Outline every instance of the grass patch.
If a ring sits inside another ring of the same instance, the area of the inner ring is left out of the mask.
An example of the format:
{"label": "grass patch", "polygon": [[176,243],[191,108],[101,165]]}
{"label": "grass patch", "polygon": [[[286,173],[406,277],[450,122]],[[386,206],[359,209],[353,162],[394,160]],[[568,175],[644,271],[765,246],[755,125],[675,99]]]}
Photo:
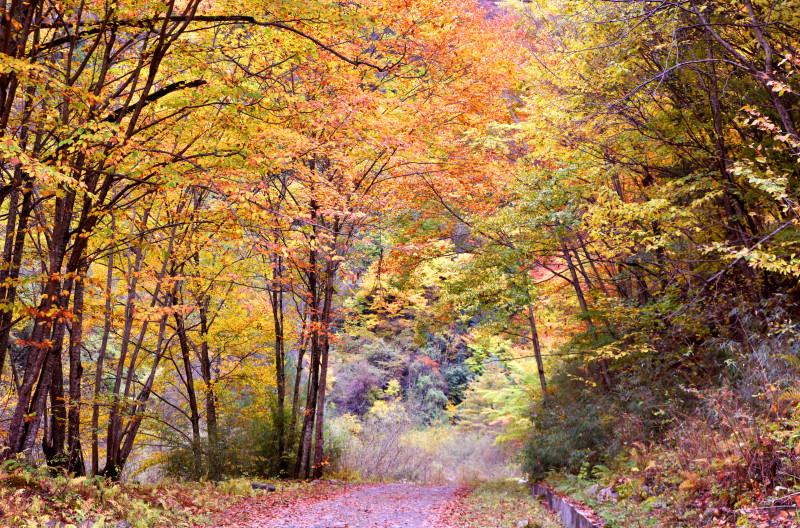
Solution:
{"label": "grass patch", "polygon": [[520,521],[527,521],[530,528],[564,528],[550,511],[532,496],[527,486],[509,482],[501,482],[482,485],[473,489],[466,495],[460,498],[450,510],[446,525],[452,528],[515,528]]}

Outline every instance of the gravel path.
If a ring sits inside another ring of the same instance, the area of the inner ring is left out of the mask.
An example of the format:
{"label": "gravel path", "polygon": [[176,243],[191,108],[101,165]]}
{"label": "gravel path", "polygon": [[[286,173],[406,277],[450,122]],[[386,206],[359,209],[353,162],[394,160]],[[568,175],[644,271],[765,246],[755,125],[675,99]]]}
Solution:
{"label": "gravel path", "polygon": [[315,502],[311,501],[295,503],[270,511],[268,515],[251,517],[244,523],[235,525],[251,528],[433,528],[441,509],[457,496],[459,488],[455,486],[425,486],[413,484],[390,483],[386,484],[367,484],[354,486],[331,498]]}

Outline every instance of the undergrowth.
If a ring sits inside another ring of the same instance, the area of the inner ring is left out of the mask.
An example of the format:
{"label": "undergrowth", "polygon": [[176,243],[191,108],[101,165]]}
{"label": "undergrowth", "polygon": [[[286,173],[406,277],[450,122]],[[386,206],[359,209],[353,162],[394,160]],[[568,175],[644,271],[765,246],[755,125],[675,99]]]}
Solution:
{"label": "undergrowth", "polygon": [[561,528],[561,524],[556,520],[555,516],[535,498],[531,494],[527,487],[507,481],[499,481],[492,483],[484,483],[472,490],[452,507],[445,518],[448,528],[507,528],[526,523],[528,528]]}
{"label": "undergrowth", "polygon": [[72,478],[47,467],[34,467],[16,460],[8,460],[0,466],[0,528],[37,528],[48,523],[70,527],[89,522],[92,528],[117,527],[120,521],[127,521],[132,528],[168,528],[190,527],[205,521],[214,513],[224,510],[241,499],[255,494],[247,480],[233,480],[216,483],[166,482],[156,485],[120,484],[98,477],[82,477]]}
{"label": "undergrowth", "polygon": [[412,481],[430,484],[468,484],[476,482],[488,482],[519,475],[519,471],[507,449],[496,443],[493,435],[465,431],[447,423],[426,427],[415,421],[398,401],[388,403],[380,402],[362,419],[352,415],[342,415],[328,421],[326,448],[330,458],[329,474],[336,478],[361,481]]}
{"label": "undergrowth", "polygon": [[[635,352],[620,356],[612,371],[616,384],[610,391],[582,385],[577,376],[562,375],[561,384],[546,408],[537,407],[532,410],[533,426],[525,449],[526,467],[534,479],[544,479],[562,492],[595,507],[610,528],[631,526],[678,527],[724,526],[753,527],[800,526],[800,344],[796,339],[797,325],[774,319],[742,321],[739,338],[709,335],[685,348]],[[580,369],[572,364],[572,373]],[[771,314],[781,313],[773,307]]]}

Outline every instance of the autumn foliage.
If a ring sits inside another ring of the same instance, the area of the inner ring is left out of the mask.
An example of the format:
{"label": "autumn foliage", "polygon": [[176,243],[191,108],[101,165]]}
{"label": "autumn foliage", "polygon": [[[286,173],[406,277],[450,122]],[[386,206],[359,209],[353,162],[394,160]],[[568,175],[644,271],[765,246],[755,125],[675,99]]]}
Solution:
{"label": "autumn foliage", "polygon": [[[663,511],[665,522],[737,523],[742,507],[789,505],[798,485],[798,312],[798,37],[797,2],[737,1],[544,0],[493,2],[374,0],[346,3],[323,0],[58,2],[8,0],[0,24],[0,254],[0,459],[112,479],[170,477],[217,481],[240,476],[399,478],[438,481],[509,476],[521,469],[539,479],[559,471],[568,487],[598,481],[619,495]],[[689,430],[704,427],[700,441]]]}
{"label": "autumn foliage", "polygon": [[[268,4],[190,0],[186,2],[8,3],[2,23],[2,185],[3,247],[0,364],[3,392],[3,459],[26,456],[80,475],[88,473],[118,478],[127,471],[145,471],[185,452],[181,476],[219,478],[232,472],[318,476],[325,466],[324,419],[328,367],[344,291],[358,282],[357,263],[376,254],[371,232],[388,218],[410,213],[431,194],[483,182],[500,162],[468,140],[504,117],[500,91],[509,84],[516,43],[478,7],[440,2],[274,2]],[[255,429],[261,451],[242,461],[233,455]]]}

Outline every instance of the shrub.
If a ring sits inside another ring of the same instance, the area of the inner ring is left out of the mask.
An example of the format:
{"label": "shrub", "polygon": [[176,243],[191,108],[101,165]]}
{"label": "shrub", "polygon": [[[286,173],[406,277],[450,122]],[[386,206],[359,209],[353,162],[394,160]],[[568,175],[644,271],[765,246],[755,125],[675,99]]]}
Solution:
{"label": "shrub", "polygon": [[532,415],[532,426],[530,434],[523,448],[523,469],[537,480],[543,479],[549,471],[560,471],[577,472],[585,464],[597,465],[608,456],[613,454],[612,443],[612,418],[602,411],[598,402],[585,395],[574,400],[551,398],[549,408],[538,407]]}
{"label": "shrub", "polygon": [[282,417],[274,404],[264,413],[233,423],[224,421],[219,424],[219,440],[215,442],[206,435],[198,449],[200,456],[200,466],[195,468],[195,453],[190,442],[185,437],[170,430],[160,432],[166,444],[161,460],[163,464],[162,469],[167,476],[184,480],[225,479],[241,477],[258,477],[267,478],[281,476],[290,461],[294,458],[293,449],[297,442],[290,430],[286,432],[286,446],[283,460],[278,455],[279,433],[279,420],[283,420],[284,428],[288,429],[290,421],[288,411]]}
{"label": "shrub", "polygon": [[415,420],[402,403],[395,401],[378,401],[362,419],[348,414],[328,420],[328,436],[326,450],[331,457],[331,467],[334,474],[342,477],[381,481],[404,480],[431,483],[490,481],[518,475],[518,468],[511,463],[511,458],[504,448],[495,444],[495,436],[491,434],[468,432],[450,425],[424,426],[419,420]]}

